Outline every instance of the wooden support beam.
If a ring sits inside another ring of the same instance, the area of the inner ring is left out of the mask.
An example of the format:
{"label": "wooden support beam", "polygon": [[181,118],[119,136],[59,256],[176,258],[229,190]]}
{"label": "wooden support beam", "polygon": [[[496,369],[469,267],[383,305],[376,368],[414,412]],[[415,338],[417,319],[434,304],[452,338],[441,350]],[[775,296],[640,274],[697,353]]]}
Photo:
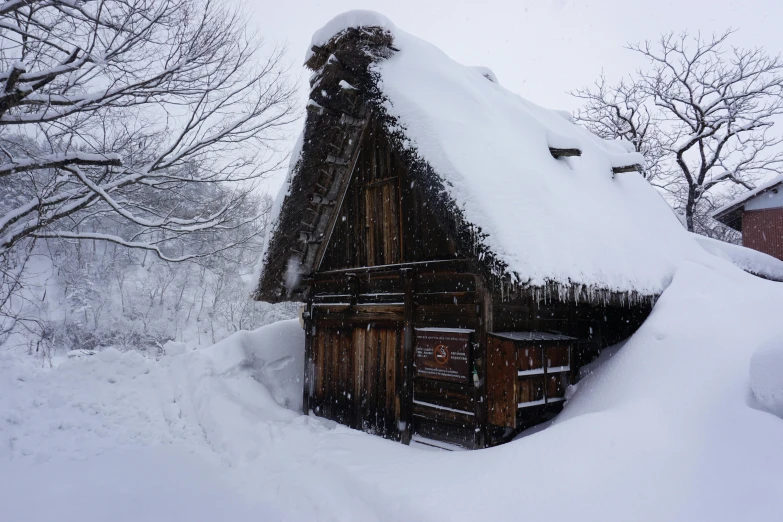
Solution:
{"label": "wooden support beam", "polygon": [[316,237],[313,233],[305,231],[299,231],[299,241],[303,243],[313,244],[317,244],[321,243],[322,239]]}
{"label": "wooden support beam", "polygon": [[352,116],[348,114],[342,112],[340,119],[340,124],[344,124],[358,127],[363,125],[363,120]]}
{"label": "wooden support beam", "polygon": [[412,415],[413,383],[414,378],[413,371],[414,354],[413,339],[414,331],[413,327],[415,290],[414,285],[414,272],[412,268],[402,268],[400,272],[404,294],[403,331],[402,356],[402,372],[400,402],[400,421],[404,422],[404,427],[401,431],[401,443],[410,444],[412,433],[412,427],[413,419]]}
{"label": "wooden support beam", "polygon": [[352,307],[357,305],[359,293],[359,284],[357,275],[353,273],[345,274],[346,284],[349,290],[350,298],[350,302]]}
{"label": "wooden support beam", "polygon": [[328,59],[330,53],[323,47],[321,46],[316,45],[312,45],[311,48],[312,52],[317,55],[321,56],[325,59]]}
{"label": "wooden support beam", "polygon": [[330,206],[335,204],[335,202],[328,199],[318,194],[313,194],[311,197],[311,201],[313,204]]}
{"label": "wooden support beam", "polygon": [[336,113],[332,110],[311,100],[306,104],[306,110],[314,114],[321,115],[326,114],[336,116]]}
{"label": "wooden support beam", "polygon": [[642,173],[643,169],[641,165],[635,164],[619,167],[613,167],[612,170],[613,175],[615,174],[631,172],[637,172]]}
{"label": "wooden support beam", "polygon": [[331,154],[328,154],[326,159],[324,160],[326,163],[338,165],[343,166],[348,165],[348,161],[342,158],[335,156]]}
{"label": "wooden support beam", "polygon": [[573,148],[567,149],[549,147],[550,154],[555,158],[566,157],[576,157],[581,156],[582,153],[581,150]]}
{"label": "wooden support beam", "polygon": [[305,339],[304,370],[303,401],[303,411],[306,416],[310,410],[310,401],[313,391],[313,381],[314,373],[312,351],[313,338],[312,331],[313,318],[312,315],[313,311],[312,302],[312,298],[309,298],[303,316],[304,321]]}

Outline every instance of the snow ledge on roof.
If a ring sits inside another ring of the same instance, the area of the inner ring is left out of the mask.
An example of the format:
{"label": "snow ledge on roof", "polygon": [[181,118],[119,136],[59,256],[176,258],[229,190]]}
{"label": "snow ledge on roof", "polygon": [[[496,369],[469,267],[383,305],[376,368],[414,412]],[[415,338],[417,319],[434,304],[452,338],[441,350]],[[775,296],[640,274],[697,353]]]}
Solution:
{"label": "snow ledge on roof", "polygon": [[767,254],[748,248],[692,233],[697,242],[709,253],[729,261],[739,268],[747,272],[775,281],[783,282],[783,262]]}
{"label": "snow ledge on roof", "polygon": [[352,10],[337,15],[321,28],[314,33],[307,51],[305,58],[305,64],[313,55],[312,46],[322,47],[335,35],[349,28],[368,27],[381,27],[393,33],[397,30],[394,23],[385,16],[379,13],[368,10]]}

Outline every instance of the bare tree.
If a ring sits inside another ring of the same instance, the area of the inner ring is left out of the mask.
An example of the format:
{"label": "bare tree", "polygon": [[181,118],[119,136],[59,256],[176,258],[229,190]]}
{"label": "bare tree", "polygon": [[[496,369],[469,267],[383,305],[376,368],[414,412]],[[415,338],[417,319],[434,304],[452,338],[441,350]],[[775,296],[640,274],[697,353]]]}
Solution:
{"label": "bare tree", "polygon": [[584,101],[584,105],[575,115],[575,120],[583,125],[595,134],[605,139],[622,139],[632,143],[636,151],[642,154],[645,159],[644,177],[664,190],[670,185],[663,175],[665,158],[664,144],[665,134],[662,129],[663,122],[650,103],[650,96],[641,89],[639,84],[631,80],[622,80],[616,85],[608,85],[603,73],[593,86],[573,91],[570,94]]}
{"label": "bare tree", "polygon": [[[707,38],[697,35],[667,33],[657,41],[627,46],[649,60],[650,66],[614,87],[607,87],[602,78],[594,88],[577,91],[576,95],[588,101],[586,107],[577,117],[589,127],[607,137],[622,137],[633,142],[636,137],[648,142],[646,148],[660,151],[654,154],[655,183],[667,191],[683,213],[689,231],[709,232],[709,224],[698,222],[732,185],[749,190],[760,177],[777,172],[783,162],[783,155],[780,151],[781,137],[770,132],[775,118],[783,112],[783,63],[778,56],[770,56],[762,49],[741,49],[727,44],[733,32],[729,31]],[[637,145],[637,150],[644,153],[645,147]],[[723,187],[721,192],[714,192],[715,187]]]}
{"label": "bare tree", "polygon": [[[258,55],[259,42],[248,35],[240,12],[210,0],[11,0],[0,5],[0,79],[5,87],[0,99],[0,175],[7,200],[13,199],[0,216],[0,253],[26,238],[96,239],[149,250],[165,259],[178,260],[206,255],[205,251],[185,252],[182,239],[194,232],[237,226],[229,223],[232,210],[241,205],[249,191],[247,181],[256,180],[271,168],[267,145],[292,118],[292,89],[284,79],[279,48],[264,57]],[[90,218],[108,215],[128,224],[129,235],[122,237],[89,229]],[[198,182],[223,186],[204,201],[191,199],[188,187]]]}
{"label": "bare tree", "polygon": [[100,241],[148,251],[167,261],[197,260],[246,243],[261,233],[258,213],[247,214],[258,181],[281,161],[272,146],[295,116],[293,87],[287,80],[280,47],[262,54],[262,42],[248,31],[242,12],[218,0],[10,0],[0,3],[0,264],[8,278],[2,289],[16,291],[19,279],[15,266],[24,266],[23,260],[10,264],[36,240]]}

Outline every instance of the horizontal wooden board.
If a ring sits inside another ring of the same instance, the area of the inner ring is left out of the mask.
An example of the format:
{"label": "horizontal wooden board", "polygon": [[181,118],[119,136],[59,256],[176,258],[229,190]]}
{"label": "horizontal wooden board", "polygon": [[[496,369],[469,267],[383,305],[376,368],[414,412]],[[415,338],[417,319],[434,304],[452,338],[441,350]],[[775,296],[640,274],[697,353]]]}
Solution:
{"label": "horizontal wooden board", "polygon": [[417,306],[414,311],[414,321],[416,326],[420,327],[431,326],[440,327],[478,329],[480,325],[480,316],[475,305],[431,305],[427,306]]}
{"label": "horizontal wooden board", "polygon": [[415,303],[420,306],[435,305],[468,305],[478,303],[478,295],[475,291],[465,292],[449,292],[425,293],[420,291],[415,294]]}
{"label": "horizontal wooden board", "polygon": [[462,385],[446,381],[441,381],[419,378],[414,378],[414,400],[418,400],[424,402],[462,411],[474,411],[475,403],[475,387],[471,385]]}
{"label": "horizontal wooden board", "polygon": [[476,275],[469,273],[443,272],[429,274],[417,274],[416,283],[417,292],[425,293],[442,292],[476,292]]}
{"label": "horizontal wooden board", "polygon": [[475,417],[470,413],[458,410],[448,409],[441,407],[434,407],[430,405],[421,403],[414,399],[413,407],[413,415],[426,418],[435,421],[453,423],[463,427],[471,427],[475,425]]}
{"label": "horizontal wooden board", "polygon": [[460,424],[455,424],[442,421],[436,421],[425,417],[413,416],[413,428],[414,434],[422,437],[458,445],[471,449],[475,447],[475,428],[472,426],[464,426]]}

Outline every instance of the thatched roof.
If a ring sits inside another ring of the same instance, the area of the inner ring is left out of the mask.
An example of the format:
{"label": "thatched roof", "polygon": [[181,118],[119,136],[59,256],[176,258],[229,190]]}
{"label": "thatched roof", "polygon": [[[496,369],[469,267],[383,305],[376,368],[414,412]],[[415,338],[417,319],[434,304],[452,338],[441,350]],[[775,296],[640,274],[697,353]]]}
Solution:
{"label": "thatched roof", "polygon": [[439,205],[461,238],[459,251],[482,265],[494,283],[510,291],[529,291],[548,298],[625,301],[652,298],[664,291],[680,261],[710,262],[709,256],[683,228],[659,194],[640,174],[642,159],[628,143],[602,140],[570,121],[562,112],[544,109],[503,88],[488,69],[462,66],[433,46],[397,28],[380,14],[354,11],[335,18],[314,36],[305,64],[313,72],[308,112],[300,150],[294,157],[291,172],[277,204],[278,216],[266,250],[257,298],[270,301],[301,299],[307,289],[299,280],[316,269],[324,248],[324,233],[332,225],[357,152],[359,134],[371,115],[383,124],[391,141],[406,159],[410,171],[428,182],[433,197],[446,201]]}

